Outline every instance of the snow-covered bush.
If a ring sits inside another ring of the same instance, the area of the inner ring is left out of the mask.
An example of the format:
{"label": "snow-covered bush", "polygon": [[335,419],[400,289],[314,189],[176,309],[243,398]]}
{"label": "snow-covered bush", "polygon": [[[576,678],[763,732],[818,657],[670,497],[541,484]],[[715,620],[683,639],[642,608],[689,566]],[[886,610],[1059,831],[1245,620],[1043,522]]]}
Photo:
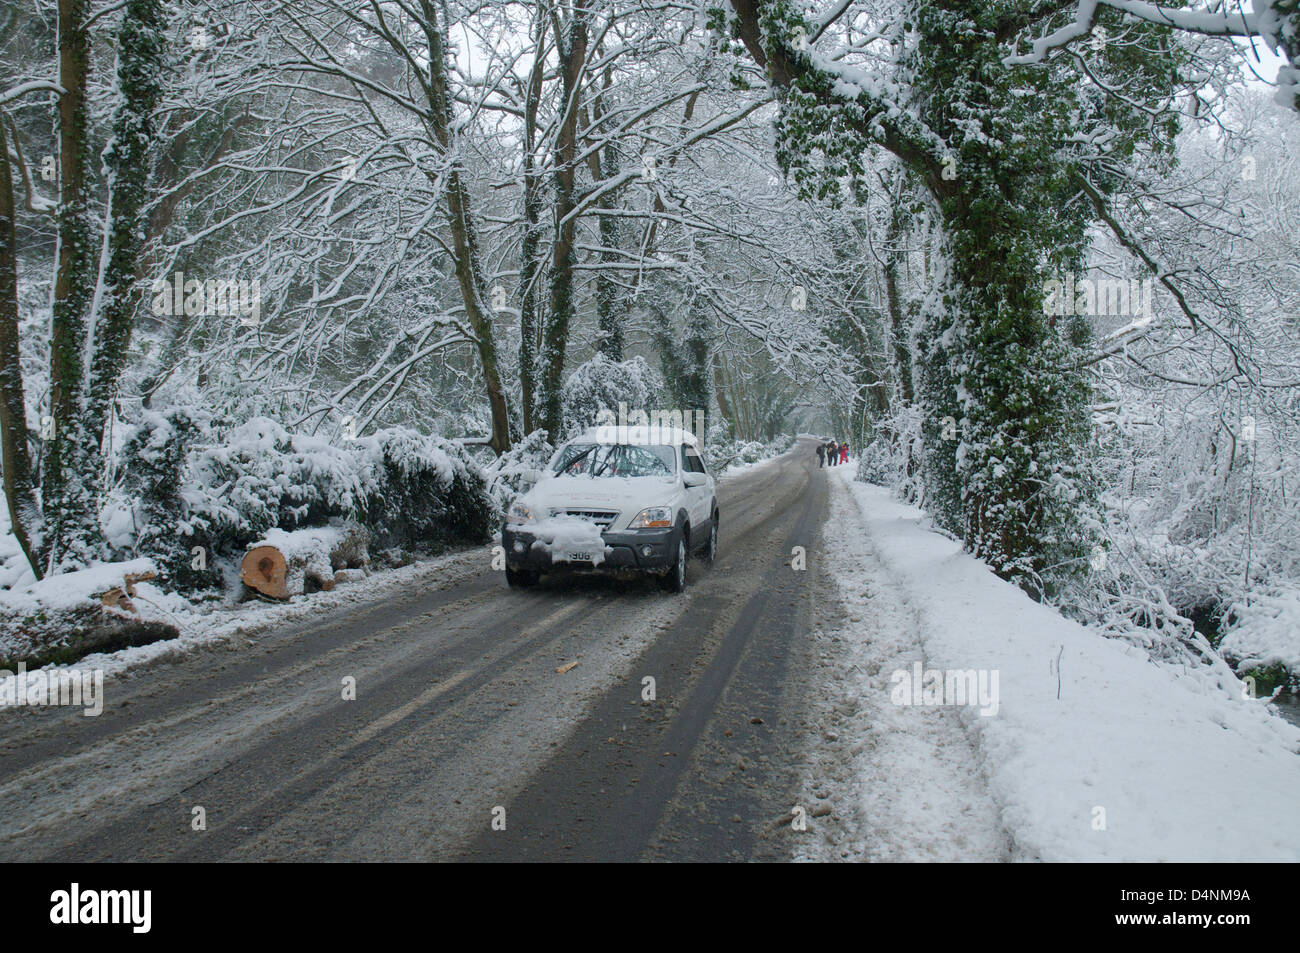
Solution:
{"label": "snow-covered bush", "polygon": [[702,448],[702,453],[709,468],[714,474],[720,474],[733,467],[751,465],[784,453],[794,443],[794,438],[787,435],[778,438],[768,443],[757,441],[738,440],[730,443],[710,444]]}
{"label": "snow-covered bush", "polygon": [[[1278,585],[1274,590],[1255,593],[1250,599],[1234,602],[1227,611],[1232,624],[1219,643],[1219,651],[1233,663],[1239,674],[1274,672],[1276,682],[1288,682],[1293,690],[1300,690],[1300,584]],[[1267,686],[1260,686],[1261,693],[1271,689]]]}
{"label": "snow-covered bush", "polygon": [[554,453],[554,447],[549,441],[545,430],[536,430],[483,468],[492,493],[497,500],[498,510],[505,513],[517,495],[525,491],[531,483],[525,476],[525,471],[545,468]]}
{"label": "snow-covered bush", "polygon": [[615,362],[598,353],[591,359],[575,368],[565,381],[561,390],[563,429],[559,443],[597,424],[599,411],[608,410],[617,414],[621,403],[631,412],[637,410],[648,412],[660,408],[664,388],[660,376],[640,355],[622,362]]}
{"label": "snow-covered bush", "polygon": [[897,442],[888,435],[877,433],[859,454],[855,477],[857,481],[890,488],[897,489],[901,479],[900,457],[897,451]]}
{"label": "snow-covered bush", "polygon": [[[133,498],[138,528],[132,551],[158,559],[165,580],[184,590],[218,585],[217,559],[238,559],[248,544],[264,538],[272,531],[324,526],[332,520],[356,521],[368,529],[376,553],[391,549],[433,551],[453,543],[486,541],[499,513],[482,473],[458,445],[405,428],[392,428],[339,445],[312,436],[291,433],[269,418],[257,416],[223,436],[180,410],[164,416],[147,412],[126,443],[127,490]],[[205,550],[201,559],[192,556],[195,546]]]}
{"label": "snow-covered bush", "polygon": [[918,471],[922,453],[922,439],[920,415],[914,407],[903,406],[875,421],[872,438],[859,453],[855,480],[890,488],[904,501],[914,503],[919,501],[922,489]]}
{"label": "snow-covered bush", "polygon": [[483,474],[458,445],[405,428],[392,428],[353,442],[353,452],[361,457],[368,479],[364,491],[364,524],[371,530],[373,545],[378,549],[399,547],[430,551],[454,543],[486,542],[497,522],[497,509]]}
{"label": "snow-covered bush", "polygon": [[183,409],[175,409],[165,414],[145,410],[138,424],[131,429],[122,450],[124,480],[123,489],[135,526],[135,535],[132,548],[135,553],[148,553],[156,562],[160,583],[183,592],[219,585],[220,575],[206,528],[191,520],[176,518],[187,510],[182,493],[187,455],[193,443],[200,435],[201,424]]}
{"label": "snow-covered bush", "polygon": [[187,505],[181,524],[207,533],[217,551],[238,552],[273,528],[292,530],[304,526],[325,524],[332,516],[362,521],[368,499],[377,489],[373,472],[362,466],[357,453],[315,437],[290,433],[270,418],[256,417],[234,429],[223,442],[197,450],[190,458],[183,494]]}

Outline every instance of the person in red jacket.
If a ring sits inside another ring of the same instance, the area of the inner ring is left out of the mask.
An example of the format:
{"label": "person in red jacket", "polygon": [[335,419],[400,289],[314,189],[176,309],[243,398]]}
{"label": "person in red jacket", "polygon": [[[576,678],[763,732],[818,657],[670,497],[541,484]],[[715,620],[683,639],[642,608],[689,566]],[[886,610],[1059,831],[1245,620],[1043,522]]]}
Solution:
{"label": "person in red jacket", "polygon": [[849,450],[847,442],[840,444],[840,463],[846,463],[848,459],[848,452]]}

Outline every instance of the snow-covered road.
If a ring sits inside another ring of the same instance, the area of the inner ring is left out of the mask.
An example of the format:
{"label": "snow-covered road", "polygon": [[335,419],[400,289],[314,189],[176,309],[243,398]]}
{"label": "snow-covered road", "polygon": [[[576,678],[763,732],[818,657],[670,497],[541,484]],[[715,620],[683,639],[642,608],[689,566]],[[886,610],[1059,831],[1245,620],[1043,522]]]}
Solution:
{"label": "snow-covered road", "polygon": [[[104,715],[91,719],[67,710],[6,711],[0,755],[0,857],[7,859],[242,859],[661,858],[787,857],[794,832],[780,821],[799,796],[807,733],[803,711],[813,691],[806,636],[818,575],[789,567],[793,545],[816,552],[827,489],[806,450],[739,473],[720,488],[722,552],[712,570],[694,564],[685,597],[668,597],[652,584],[621,587],[600,578],[555,579],[531,591],[508,591],[485,550],[467,553],[441,588],[385,587],[385,598],[358,608],[331,603],[318,618],[192,650],[108,681]],[[355,684],[356,701],[344,700],[346,684]],[[492,828],[504,808],[505,831]]]}
{"label": "snow-covered road", "polygon": [[[370,602],[336,590],[257,617],[282,620],[266,631],[186,643],[181,651],[131,650],[110,671],[102,717],[55,709],[0,710],[0,859],[354,860],[547,859],[604,860],[820,860],[1296,859],[1300,854],[1300,733],[1256,704],[1226,699],[1203,679],[1182,678],[1030,601],[877,488],[851,482],[852,466],[820,471],[806,440],[797,450],[722,482],[720,559],[711,570],[693,563],[685,596],[588,577],[546,580],[536,590],[507,590],[487,548],[374,577]],[[898,691],[932,670],[973,673],[984,704],[899,704]]]}

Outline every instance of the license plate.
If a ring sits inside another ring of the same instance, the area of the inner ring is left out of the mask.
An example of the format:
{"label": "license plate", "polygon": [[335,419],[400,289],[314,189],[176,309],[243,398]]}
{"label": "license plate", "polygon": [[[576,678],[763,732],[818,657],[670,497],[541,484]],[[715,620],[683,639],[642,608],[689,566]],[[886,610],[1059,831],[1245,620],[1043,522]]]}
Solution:
{"label": "license plate", "polygon": [[574,562],[592,562],[592,557],[591,553],[578,551],[579,552],[570,552],[566,554],[565,561]]}

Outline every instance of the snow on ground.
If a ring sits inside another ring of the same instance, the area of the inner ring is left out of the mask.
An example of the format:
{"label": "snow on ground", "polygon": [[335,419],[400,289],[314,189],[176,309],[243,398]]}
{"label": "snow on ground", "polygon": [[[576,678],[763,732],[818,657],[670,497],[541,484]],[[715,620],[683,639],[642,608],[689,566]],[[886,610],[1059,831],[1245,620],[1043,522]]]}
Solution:
{"label": "snow on ground", "polygon": [[720,483],[725,482],[740,474],[748,472],[770,463],[794,448],[798,444],[792,444],[791,446],[779,451],[770,445],[764,449],[768,456],[748,462],[737,459],[727,465],[720,475],[715,473],[716,482]]}
{"label": "snow on ground", "polygon": [[[982,775],[982,766],[955,710],[892,705],[887,689],[889,674],[926,660],[917,636],[921,623],[875,555],[849,492],[840,482],[832,481],[832,511],[823,529],[822,552],[833,577],[827,583],[838,592],[824,593],[821,602],[827,610],[813,634],[820,644],[823,709],[809,746],[814,767],[808,783],[814,804],[824,799],[836,806],[833,819],[809,824],[816,837],[800,840],[799,860],[932,861],[992,861],[1009,859],[1011,845]],[[819,571],[815,555],[809,552],[809,572]]]}
{"label": "snow on ground", "polygon": [[[827,526],[828,558],[850,616],[837,637],[848,640],[848,659],[862,669],[855,687],[870,728],[859,760],[866,831],[846,832],[847,850],[863,849],[867,856],[934,857],[936,840],[948,835],[970,837],[969,857],[979,858],[984,778],[1016,859],[1146,861],[1300,860],[1300,731],[1271,712],[1266,702],[1242,698],[1222,667],[1211,675],[1158,666],[1133,646],[1106,639],[1030,599],[946,537],[927,529],[922,511],[897,502],[882,488],[855,482],[848,467],[831,475],[833,510]],[[892,676],[920,659],[927,669],[997,673],[997,713],[985,716],[974,706],[894,706],[902,686]],[[946,724],[955,715],[964,728],[976,762],[970,762]],[[955,807],[965,802],[967,823],[951,817]]]}
{"label": "snow on ground", "polygon": [[[108,678],[175,658],[200,648],[251,637],[266,630],[330,615],[414,588],[444,588],[482,569],[491,558],[490,548],[460,550],[393,569],[371,572],[362,584],[352,581],[340,585],[331,591],[295,596],[283,603],[252,600],[236,604],[213,603],[196,606],[149,583],[139,583],[134,601],[144,617],[165,620],[179,627],[181,637],[108,653],[93,654],[64,667],[79,670],[103,670]],[[10,599],[11,593],[2,593],[0,598]]]}

